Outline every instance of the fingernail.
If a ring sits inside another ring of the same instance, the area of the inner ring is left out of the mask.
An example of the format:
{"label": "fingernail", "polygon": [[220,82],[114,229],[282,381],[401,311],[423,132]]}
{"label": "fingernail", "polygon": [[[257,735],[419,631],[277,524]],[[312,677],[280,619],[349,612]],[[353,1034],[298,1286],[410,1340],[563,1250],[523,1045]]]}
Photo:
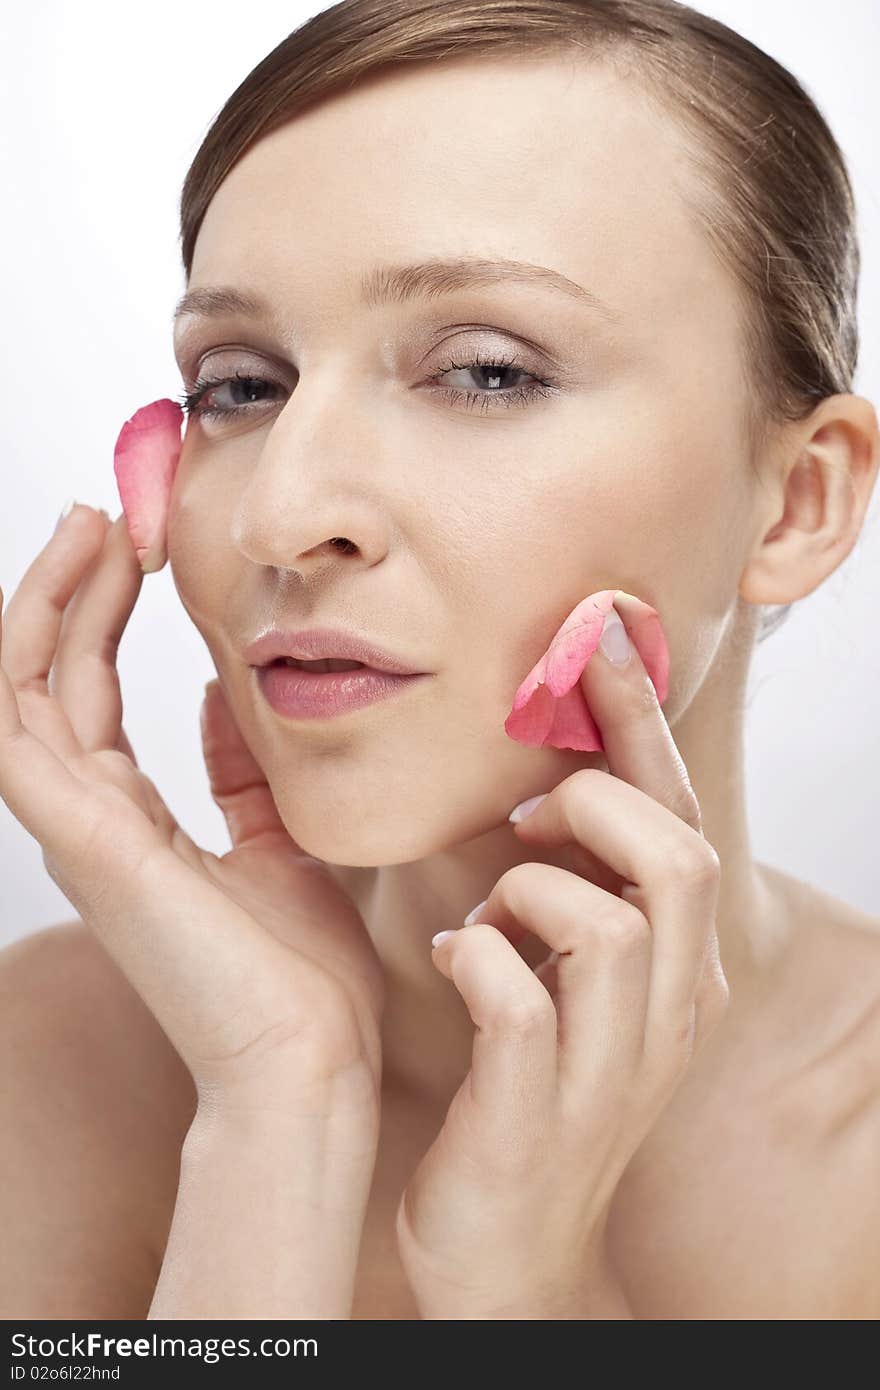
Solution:
{"label": "fingernail", "polygon": [[488,899],[481,901],[475,908],[474,907],[464,919],[463,924],[465,926],[474,924],[479,918],[482,911],[485,907]]}
{"label": "fingernail", "polygon": [[436,948],[444,939],[452,935],[455,929],[448,929],[438,933],[432,937],[432,948]]}
{"label": "fingernail", "polygon": [[71,511],[76,504],[76,499],[71,497],[65,504],[58,517],[53,533],[57,532],[58,528]]}
{"label": "fingernail", "polygon": [[630,660],[632,649],[624,624],[612,606],[606,615],[599,645],[605,657],[612,663],[618,665],[626,664]]}
{"label": "fingernail", "polygon": [[508,816],[508,820],[513,823],[517,823],[521,821],[533,811],[550,793],[545,793],[527,799],[515,806]]}

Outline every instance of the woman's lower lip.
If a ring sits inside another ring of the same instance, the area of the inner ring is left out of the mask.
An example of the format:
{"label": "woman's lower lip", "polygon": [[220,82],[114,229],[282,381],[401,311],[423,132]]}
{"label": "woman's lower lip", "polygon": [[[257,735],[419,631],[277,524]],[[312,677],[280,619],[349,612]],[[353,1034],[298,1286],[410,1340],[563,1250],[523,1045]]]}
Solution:
{"label": "woman's lower lip", "polygon": [[419,673],[402,676],[363,667],[346,671],[315,672],[279,663],[255,668],[260,689],[272,708],[285,717],[299,719],[328,719],[360,708],[400,692],[429,673]]}

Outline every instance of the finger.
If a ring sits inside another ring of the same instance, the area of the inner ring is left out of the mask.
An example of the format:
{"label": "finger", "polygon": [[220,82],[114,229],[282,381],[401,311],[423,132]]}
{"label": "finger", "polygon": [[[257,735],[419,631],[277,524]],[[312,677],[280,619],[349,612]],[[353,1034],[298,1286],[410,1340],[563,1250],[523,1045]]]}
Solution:
{"label": "finger", "polygon": [[554,865],[528,863],[516,865],[500,877],[480,913],[480,922],[490,923],[507,938],[523,927],[547,943],[558,956],[555,962],[559,1088],[581,1102],[601,1084],[625,1084],[642,1063],[651,978],[653,945],[651,929],[640,909],[590,882]]}
{"label": "finger", "polygon": [[557,1015],[548,992],[505,937],[489,925],[480,923],[456,930],[437,945],[432,952],[432,963],[456,986],[475,1026],[470,1084],[473,1100],[483,1115],[490,1139],[502,1153],[533,1148],[556,1107]]}
{"label": "finger", "polygon": [[[710,935],[714,928],[721,869],[716,852],[699,833],[639,789],[601,769],[581,768],[552,790],[525,820],[515,824],[515,831],[526,839],[553,846],[577,843],[594,852],[641,895],[640,906],[653,931],[652,975],[646,1027],[646,1047],[654,1047],[671,1036],[675,1040],[690,1028],[695,992]],[[625,885],[621,894],[633,897]]]}
{"label": "finger", "polygon": [[[216,1028],[218,1015],[233,1017],[242,997],[266,985],[265,977],[248,979],[252,962],[265,952],[265,933],[250,916],[198,874],[178,855],[177,848],[163,843],[151,821],[116,787],[85,782],[21,722],[14,690],[3,668],[0,648],[0,797],[63,873],[64,892],[147,1003],[172,1040]],[[205,961],[210,959],[216,978],[210,991],[204,991]],[[111,753],[99,750],[79,758],[110,761]],[[168,911],[169,894],[176,910]]]}
{"label": "finger", "polygon": [[[660,689],[665,693],[668,686],[668,648],[656,609],[619,589],[605,621],[619,619],[630,640],[631,658],[624,666],[613,665],[597,645],[583,667],[579,679],[584,700],[600,736],[609,772],[643,791],[702,834],[700,810],[687,770],[675,743],[640,651],[655,655],[651,666]],[[626,880],[601,863],[590,846],[571,846],[569,867],[611,892],[619,894]]]}
{"label": "finger", "polygon": [[124,514],[106,529],[103,547],[76,590],[65,613],[57,645],[51,679],[52,694],[59,700],[84,751],[117,748],[121,730],[123,705],[117,665],[118,647],[145,579],[127,534]]}
{"label": "finger", "polygon": [[660,621],[654,609],[633,596],[617,590],[614,604],[605,619],[605,629],[616,624],[618,640],[628,639],[629,659],[623,664],[614,664],[604,655],[601,643],[582,669],[581,684],[589,709],[599,727],[609,772],[641,790],[701,834],[700,809],[684,763],[668,725],[653,684],[638,649],[656,640]]}
{"label": "finger", "polygon": [[[44,864],[80,864],[97,872],[97,865],[90,865],[86,849],[94,823],[89,818],[88,785],[21,720],[17,694],[5,674],[3,643],[5,633],[3,593],[0,589],[0,794],[15,816],[42,846]],[[102,750],[107,761],[101,768],[101,780],[124,789],[135,778],[156,826],[161,827],[168,841],[179,828],[152,783],[137,770],[114,766],[113,759],[121,755],[115,751]],[[136,845],[136,853],[153,845],[145,823],[146,837]],[[77,744],[74,757],[84,758]]]}
{"label": "finger", "polygon": [[107,524],[98,512],[78,504],[59,526],[52,538],[29,566],[4,611],[2,666],[16,697],[16,721],[20,716],[31,731],[63,757],[74,757],[81,749],[63,707],[52,698],[48,683],[66,607],[102,546]]}
{"label": "finger", "polygon": [[264,837],[283,835],[294,849],[300,849],[290,837],[279,814],[265,775],[244,740],[219,681],[215,679],[207,683],[200,713],[200,724],[204,759],[208,773],[211,795],[224,814],[232,843],[236,847],[254,843]]}
{"label": "finger", "polygon": [[26,726],[21,719],[16,691],[7,676],[5,664],[5,629],[2,591],[0,591],[0,794],[15,816],[53,858],[60,862],[76,863],[84,857],[91,828],[88,788],[60,757]]}
{"label": "finger", "polygon": [[[86,868],[88,856],[75,850],[74,844],[87,845],[90,831],[86,784],[68,768],[63,755],[81,759],[83,753],[76,739],[59,737],[58,727],[71,729],[59,707],[61,719],[46,717],[42,721],[55,737],[54,750],[45,744],[32,725],[41,721],[30,717],[26,725],[21,719],[20,696],[7,677],[6,642],[7,624],[3,593],[0,589],[0,740],[7,740],[0,754],[0,794],[15,816],[41,845],[46,868],[80,860]],[[167,844],[184,835],[152,782],[137,770],[129,775],[124,767],[116,768],[108,751],[108,760],[101,768],[101,779],[124,789],[134,776],[154,826],[161,830]],[[138,768],[124,732],[120,730],[120,752]],[[53,697],[39,697],[45,709],[56,704]],[[186,848],[192,859],[198,848],[191,842]],[[32,717],[36,705],[32,699],[28,709]],[[58,832],[65,826],[71,832],[68,836]],[[143,841],[143,848],[150,847],[149,837]]]}

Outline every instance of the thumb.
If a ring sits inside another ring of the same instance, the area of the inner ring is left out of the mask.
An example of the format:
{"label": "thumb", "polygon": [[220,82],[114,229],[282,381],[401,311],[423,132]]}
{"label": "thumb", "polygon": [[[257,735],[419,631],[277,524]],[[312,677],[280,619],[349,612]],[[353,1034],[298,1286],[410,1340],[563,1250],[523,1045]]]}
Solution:
{"label": "thumb", "polygon": [[280,817],[264,773],[245,742],[218,679],[207,682],[200,712],[200,731],[212,798],[223,812],[232,843],[236,848],[251,844],[267,836],[284,836],[296,850],[300,848],[290,838]]}

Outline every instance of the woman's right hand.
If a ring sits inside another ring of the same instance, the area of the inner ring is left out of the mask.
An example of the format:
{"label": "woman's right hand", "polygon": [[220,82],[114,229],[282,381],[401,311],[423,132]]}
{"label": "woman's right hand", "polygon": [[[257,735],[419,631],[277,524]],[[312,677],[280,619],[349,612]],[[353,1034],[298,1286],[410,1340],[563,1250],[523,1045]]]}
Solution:
{"label": "woman's right hand", "polygon": [[122,516],[110,525],[98,512],[77,505],[25,573],[0,620],[0,796],[42,847],[46,869],[151,1010],[192,1074],[200,1110],[289,1111],[300,1100],[340,1095],[367,1126],[379,1128],[383,971],[358,909],[322,863],[308,857],[286,833],[266,779],[243,740],[218,681],[211,682],[202,712],[202,737],[212,793],[225,816],[234,848],[221,857],[198,846],[180,827],[151,780],[140,771],[124,731],[116,652],[144,579]]}

